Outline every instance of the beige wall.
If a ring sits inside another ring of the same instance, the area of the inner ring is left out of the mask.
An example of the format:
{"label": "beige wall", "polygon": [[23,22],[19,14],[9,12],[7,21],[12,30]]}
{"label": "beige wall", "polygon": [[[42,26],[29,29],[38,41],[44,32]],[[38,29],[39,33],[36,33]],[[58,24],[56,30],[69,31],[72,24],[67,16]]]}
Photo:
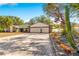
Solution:
{"label": "beige wall", "polygon": [[43,34],[44,33],[48,33],[49,32],[49,28],[30,28],[30,32],[36,32],[40,33],[42,29]]}
{"label": "beige wall", "polygon": [[30,28],[30,32],[40,32],[40,28]]}
{"label": "beige wall", "polygon": [[42,32],[44,32],[48,33],[49,32],[49,28],[42,28]]}

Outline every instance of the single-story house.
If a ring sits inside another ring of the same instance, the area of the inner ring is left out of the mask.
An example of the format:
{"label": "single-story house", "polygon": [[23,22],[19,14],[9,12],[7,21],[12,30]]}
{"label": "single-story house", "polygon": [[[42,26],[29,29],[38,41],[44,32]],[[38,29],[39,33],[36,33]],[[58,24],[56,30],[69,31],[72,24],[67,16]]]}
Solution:
{"label": "single-story house", "polygon": [[30,27],[30,32],[33,33],[49,33],[50,31],[50,26],[46,24],[42,23],[36,23],[31,26]]}
{"label": "single-story house", "polygon": [[47,33],[51,32],[51,26],[48,25],[43,23],[36,23],[30,26],[26,24],[22,25],[14,25],[10,27],[10,32],[23,32],[36,33]]}

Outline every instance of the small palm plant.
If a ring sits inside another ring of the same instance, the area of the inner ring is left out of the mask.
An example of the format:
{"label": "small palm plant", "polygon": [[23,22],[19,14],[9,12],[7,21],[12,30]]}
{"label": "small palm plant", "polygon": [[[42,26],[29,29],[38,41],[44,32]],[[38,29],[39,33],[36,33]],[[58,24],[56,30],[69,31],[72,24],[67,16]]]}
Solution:
{"label": "small palm plant", "polygon": [[69,10],[68,6],[65,6],[65,13],[66,25],[66,35],[67,39],[70,44],[74,49],[78,49],[76,46],[75,42],[72,35],[71,26],[69,16]]}

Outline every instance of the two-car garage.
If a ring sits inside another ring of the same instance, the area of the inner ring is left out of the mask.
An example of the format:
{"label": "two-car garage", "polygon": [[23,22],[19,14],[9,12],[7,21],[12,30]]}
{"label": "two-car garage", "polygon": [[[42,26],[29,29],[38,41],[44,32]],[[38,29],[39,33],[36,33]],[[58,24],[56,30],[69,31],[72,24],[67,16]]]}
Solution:
{"label": "two-car garage", "polygon": [[37,23],[31,26],[30,27],[30,33],[49,33],[50,29],[49,31],[49,25],[42,23]]}

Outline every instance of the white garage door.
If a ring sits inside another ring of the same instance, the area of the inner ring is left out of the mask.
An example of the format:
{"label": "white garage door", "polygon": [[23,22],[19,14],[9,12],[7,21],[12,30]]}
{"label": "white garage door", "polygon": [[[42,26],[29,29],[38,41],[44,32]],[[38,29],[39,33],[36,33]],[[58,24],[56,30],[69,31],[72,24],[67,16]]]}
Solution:
{"label": "white garage door", "polygon": [[39,32],[40,34],[40,28],[30,28],[30,32]]}
{"label": "white garage door", "polygon": [[42,28],[42,32],[45,33],[49,33],[49,28]]}
{"label": "white garage door", "polygon": [[30,28],[30,32],[34,32],[41,33],[39,32],[44,33],[49,33],[49,28]]}

